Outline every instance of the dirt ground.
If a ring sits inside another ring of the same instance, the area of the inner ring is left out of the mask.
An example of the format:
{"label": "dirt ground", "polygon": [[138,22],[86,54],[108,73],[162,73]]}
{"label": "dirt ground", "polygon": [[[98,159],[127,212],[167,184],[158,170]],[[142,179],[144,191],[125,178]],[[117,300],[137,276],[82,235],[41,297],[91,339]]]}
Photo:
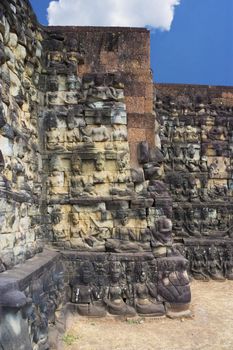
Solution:
{"label": "dirt ground", "polygon": [[69,320],[68,330],[62,340],[62,349],[67,350],[233,350],[233,281],[221,282],[200,282],[194,281],[191,286],[192,290],[192,304],[191,309],[194,315],[191,319],[172,320],[167,318],[157,319],[149,319],[127,320],[123,321],[112,319],[85,319],[78,317],[74,317]]}

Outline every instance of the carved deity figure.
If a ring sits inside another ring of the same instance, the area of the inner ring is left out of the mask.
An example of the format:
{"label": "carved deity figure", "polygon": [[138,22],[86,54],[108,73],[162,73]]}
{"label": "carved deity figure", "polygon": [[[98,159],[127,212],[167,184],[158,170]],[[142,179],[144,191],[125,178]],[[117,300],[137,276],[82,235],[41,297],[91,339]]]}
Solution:
{"label": "carved deity figure", "polygon": [[191,125],[187,125],[185,131],[184,137],[186,142],[191,142],[198,141],[199,139],[199,133],[198,133],[196,128],[192,127]]}
{"label": "carved deity figure", "polygon": [[136,312],[134,308],[126,303],[130,298],[126,284],[122,282],[122,267],[120,261],[112,261],[110,264],[110,283],[107,289],[106,288],[106,293],[104,299],[103,299],[107,307],[110,314],[117,315],[121,315],[125,316],[132,317],[136,316]]}
{"label": "carved deity figure", "polygon": [[209,277],[207,271],[207,260],[206,251],[197,247],[196,246],[193,250],[191,255],[190,270],[192,274],[195,279],[205,281],[209,281]]}
{"label": "carved deity figure", "polygon": [[177,206],[179,207],[174,208],[173,213],[174,211],[174,220],[173,229],[177,236],[187,236],[187,235],[184,231],[184,211],[181,207]]}
{"label": "carved deity figure", "polygon": [[165,310],[163,304],[157,300],[158,295],[157,294],[157,290],[155,284],[149,281],[147,271],[148,269],[145,264],[141,264],[141,266],[138,266],[137,273],[138,277],[138,281],[134,287],[134,298],[135,308],[138,314],[142,316],[160,316],[165,314]]}
{"label": "carved deity figure", "polygon": [[208,172],[209,170],[208,165],[207,158],[206,156],[202,156],[200,159],[199,163],[199,167],[201,172]]}
{"label": "carved deity figure", "polygon": [[224,275],[227,279],[232,280],[233,280],[233,256],[232,247],[230,244],[226,246],[225,253],[223,265]]}
{"label": "carved deity figure", "polygon": [[112,179],[109,172],[105,170],[106,166],[106,162],[104,153],[100,152],[96,155],[95,166],[96,171],[93,175],[93,183],[96,184],[103,184],[105,183],[112,182]]}
{"label": "carved deity figure", "polygon": [[89,226],[85,226],[78,218],[77,214],[73,213],[71,215],[70,242],[71,248],[79,249],[81,251],[88,251],[101,252],[105,251],[105,240],[106,239],[102,238],[100,230],[91,227],[91,225]]}
{"label": "carved deity figure", "polygon": [[169,157],[172,165],[172,169],[176,171],[183,171],[184,169],[184,164],[183,153],[182,148],[178,145],[173,145],[169,151]]}
{"label": "carved deity figure", "polygon": [[101,142],[108,141],[110,137],[107,128],[103,125],[99,125],[95,127],[93,127],[89,130],[82,130],[84,135],[83,137],[83,141],[86,142]]}
{"label": "carved deity figure", "polygon": [[53,226],[53,238],[55,242],[66,239],[68,239],[69,235],[69,228],[67,225],[67,218],[65,214],[63,213],[62,212],[60,208],[54,208],[50,215],[51,215],[51,219]]}
{"label": "carved deity figure", "polygon": [[201,236],[200,229],[201,231],[200,221],[201,220],[197,218],[197,214],[192,207],[188,207],[186,210],[185,215],[185,221],[184,226],[186,230],[190,236],[199,237]]}
{"label": "carved deity figure", "polygon": [[114,178],[114,182],[119,183],[125,183],[130,182],[130,174],[128,170],[129,168],[129,161],[128,154],[122,154],[117,157],[117,168],[118,172],[116,176]]}
{"label": "carved deity figure", "polygon": [[102,317],[106,315],[106,311],[103,303],[101,300],[101,293],[94,283],[95,274],[94,273],[94,269],[93,264],[87,261],[82,264],[81,269],[80,279],[81,279],[80,283],[75,283],[72,289],[72,302],[76,303],[77,307],[78,313],[83,316],[94,317]]}
{"label": "carved deity figure", "polygon": [[53,171],[50,175],[49,179],[50,193],[51,194],[63,194],[67,192],[67,189],[63,186],[65,186],[65,176],[64,172],[58,171]]}
{"label": "carved deity figure", "polygon": [[142,241],[137,240],[136,236],[133,229],[126,226],[128,222],[129,218],[127,213],[125,212],[120,212],[119,215],[120,216],[119,221],[119,226],[114,229],[113,232],[113,237],[106,240],[106,248],[108,251],[115,252],[124,252],[126,251],[131,252],[135,252],[143,250],[149,250],[149,243],[146,239],[146,234],[144,231],[145,235],[144,240],[142,238]]}
{"label": "carved deity figure", "polygon": [[127,130],[119,128],[114,125],[113,128],[113,130],[111,136],[112,141],[127,141],[128,137],[127,132]]}
{"label": "carved deity figure", "polygon": [[162,216],[157,220],[156,227],[152,229],[152,238],[151,242],[152,250],[154,254],[156,257],[167,256],[171,252],[172,240],[172,223],[170,219],[165,216]]}
{"label": "carved deity figure", "polygon": [[184,182],[184,196],[191,202],[199,202],[199,195],[197,187],[196,180],[193,176],[189,176]]}
{"label": "carved deity figure", "polygon": [[185,150],[185,165],[187,169],[191,172],[198,171],[199,169],[199,164],[198,160],[195,159],[196,150],[194,146],[193,145],[189,145]]}
{"label": "carved deity figure", "polygon": [[82,161],[78,154],[77,156],[76,154],[72,156],[71,161],[71,172],[70,187],[71,195],[76,197],[77,196],[91,196],[95,195],[93,184],[89,178],[82,175]]}
{"label": "carved deity figure", "polygon": [[218,249],[213,245],[211,245],[208,250],[208,272],[211,278],[218,281],[224,281],[225,279],[222,274],[221,270],[221,266],[219,262],[219,258]]}
{"label": "carved deity figure", "polygon": [[65,134],[61,129],[53,128],[46,132],[47,140],[47,149],[49,150],[64,151],[65,149],[64,145],[65,139]]}
{"label": "carved deity figure", "polygon": [[105,170],[105,157],[103,153],[98,153],[97,156],[95,164],[95,167],[98,172],[100,172],[104,170]]}
{"label": "carved deity figure", "polygon": [[72,248],[76,248],[82,251],[89,251],[91,247],[89,246],[85,240],[88,236],[87,232],[87,228],[82,226],[78,218],[77,214],[73,213],[70,216],[71,221],[70,232],[70,238],[71,246]]}
{"label": "carved deity figure", "polygon": [[200,178],[201,184],[201,188],[198,189],[199,197],[202,202],[208,201],[209,199],[208,182],[208,177],[206,176],[202,176],[201,180]]}

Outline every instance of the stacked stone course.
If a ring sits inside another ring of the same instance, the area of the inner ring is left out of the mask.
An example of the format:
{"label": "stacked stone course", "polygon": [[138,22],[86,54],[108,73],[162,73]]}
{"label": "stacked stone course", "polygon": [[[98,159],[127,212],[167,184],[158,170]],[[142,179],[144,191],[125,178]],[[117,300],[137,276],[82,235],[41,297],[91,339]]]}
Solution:
{"label": "stacked stone course", "polygon": [[203,86],[155,84],[156,93],[155,108],[160,126],[160,135],[164,160],[164,168],[165,178],[170,190],[173,200],[173,228],[174,238],[177,246],[189,262],[189,271],[195,278],[206,280],[211,278],[221,280],[233,278],[232,247],[233,208],[232,203],[232,135],[233,109],[233,87],[213,87]]}
{"label": "stacked stone course", "polygon": [[16,264],[21,263],[33,256],[41,250],[41,245],[37,238],[40,231],[41,220],[40,215],[41,180],[42,160],[41,162],[38,128],[39,93],[37,85],[41,71],[42,41],[42,34],[31,9],[26,2],[2,1],[0,5],[0,121],[0,166],[1,170],[0,181],[0,272],[10,268]]}

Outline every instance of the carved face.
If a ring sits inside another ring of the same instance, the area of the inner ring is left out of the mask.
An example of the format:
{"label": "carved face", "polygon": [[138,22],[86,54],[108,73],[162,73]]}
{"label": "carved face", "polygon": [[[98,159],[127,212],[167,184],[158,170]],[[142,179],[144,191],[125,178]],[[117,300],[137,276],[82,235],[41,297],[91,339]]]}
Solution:
{"label": "carved face", "polygon": [[110,266],[110,271],[111,277],[114,282],[116,282],[120,279],[121,273],[121,266],[120,262],[112,262]]}
{"label": "carved face", "polygon": [[158,223],[159,231],[162,232],[169,232],[167,233],[171,232],[172,228],[172,224],[171,220],[164,216],[160,218],[159,217]]}
{"label": "carved face", "polygon": [[123,216],[120,220],[120,222],[122,226],[126,226],[129,220],[128,215],[127,214],[123,215]]}
{"label": "carved face", "polygon": [[49,60],[53,62],[61,62],[62,58],[62,56],[60,52],[51,52],[49,56]]}
{"label": "carved face", "polygon": [[140,275],[140,282],[145,282],[147,279],[147,275],[146,271],[143,270]]}
{"label": "carved face", "polygon": [[128,158],[127,155],[122,156],[120,159],[120,156],[117,160],[117,163],[119,172],[121,172],[122,173],[126,168],[128,162]]}
{"label": "carved face", "polygon": [[190,146],[189,148],[188,146],[187,153],[190,158],[194,158],[195,152],[195,150],[193,146]]}
{"label": "carved face", "polygon": [[173,147],[173,152],[175,157],[179,157],[181,154],[181,147],[177,145]]}
{"label": "carved face", "polygon": [[105,168],[105,158],[103,154],[102,153],[98,153],[95,165],[97,171],[103,171]]}
{"label": "carved face", "polygon": [[79,224],[79,220],[77,216],[74,214],[72,214],[71,217],[71,221],[74,227],[75,226]]}
{"label": "carved face", "polygon": [[72,171],[78,174],[79,176],[82,172],[82,161],[80,157],[77,156],[73,158],[71,163],[72,169]]}

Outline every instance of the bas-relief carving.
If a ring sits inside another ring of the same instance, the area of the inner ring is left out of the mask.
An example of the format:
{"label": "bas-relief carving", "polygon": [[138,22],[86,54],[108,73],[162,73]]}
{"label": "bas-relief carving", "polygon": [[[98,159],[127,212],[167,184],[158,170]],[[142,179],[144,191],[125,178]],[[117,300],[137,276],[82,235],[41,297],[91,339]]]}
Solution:
{"label": "bas-relief carving", "polygon": [[[43,193],[44,204],[48,202],[48,209],[43,219],[45,235],[60,247],[80,252],[88,252],[90,258],[97,252],[119,255],[123,252],[125,261],[115,260],[110,261],[104,275],[104,268],[99,261],[83,264],[80,279],[73,289],[72,302],[77,303],[79,313],[94,316],[103,316],[108,312],[115,315],[134,316],[138,314],[148,316],[165,314],[164,303],[177,301],[186,307],[190,300],[188,296],[188,284],[184,271],[186,266],[178,266],[177,260],[178,252],[173,251],[171,236],[170,205],[167,192],[159,181],[163,172],[163,155],[159,149],[150,150],[142,167],[133,172],[130,168],[126,107],[124,101],[124,86],[116,77],[78,76],[79,66],[84,63],[85,53],[75,38],[67,40],[62,33],[46,33],[43,50],[39,41],[31,41],[32,32],[29,25],[29,36],[20,41],[27,43],[25,47],[19,44],[14,34],[10,34],[9,49],[3,49],[1,62],[7,65],[3,90],[3,102],[14,111],[15,124],[13,128],[4,125],[4,137],[11,141],[2,142],[7,150],[3,155],[10,158],[6,165],[12,164],[12,168],[6,169],[8,187],[24,201],[14,213],[19,216],[19,223],[10,212],[6,217],[6,232],[15,231],[14,238],[17,243],[14,252],[19,263],[26,257],[31,257],[29,243],[35,244],[35,234],[40,226],[34,213],[39,213],[41,167],[33,161],[39,154],[39,143],[37,135],[37,109],[40,98],[45,108],[39,117],[45,121],[42,127],[43,135],[43,154],[44,162],[43,183],[47,190],[47,194]],[[33,341],[46,346],[46,329],[48,321],[55,322],[54,314],[61,301],[60,292],[64,286],[54,272],[52,279],[49,273],[34,282],[31,293],[34,304],[29,317]],[[184,167],[194,169],[199,148],[192,144],[182,151],[185,155]],[[142,262],[137,265],[126,256],[128,252],[140,253]],[[196,130],[187,130],[186,140],[191,143],[195,141],[194,134]],[[42,50],[47,59],[45,67],[39,67]],[[146,266],[144,259],[150,253],[153,263]],[[165,264],[159,268],[157,273],[158,259],[165,259]],[[9,241],[6,245],[4,260],[13,241]],[[80,202],[86,206],[84,210],[76,211]],[[119,207],[119,201],[125,201],[127,209]],[[96,284],[95,271],[102,271]],[[101,202],[102,206],[98,212],[93,208]],[[38,93],[34,82],[39,84],[42,91]],[[148,210],[156,205],[156,215]],[[169,266],[167,258],[175,258]],[[42,40],[40,33],[36,33],[36,38]],[[8,50],[9,60],[3,57]],[[160,202],[154,201],[159,196]],[[212,264],[212,275],[215,268]],[[86,208],[90,208],[87,216]]]}
{"label": "bas-relief carving", "polygon": [[70,284],[71,288],[72,302],[77,304],[77,310],[81,315],[99,317],[105,316],[107,312],[113,315],[132,317],[138,315],[146,317],[149,316],[161,316],[166,314],[165,305],[167,301],[171,303],[178,299],[185,311],[190,300],[189,281],[187,274],[185,272],[186,266],[181,258],[170,258],[170,260],[163,259],[159,260],[158,264],[150,257],[148,262],[144,261],[142,256],[135,258],[125,255],[119,258],[114,254],[108,258],[94,256],[92,262],[88,260],[83,262],[83,259],[88,259],[87,255],[74,263],[78,268],[77,273],[74,274]]}
{"label": "bas-relief carving", "polygon": [[[143,165],[142,169],[130,169],[129,148],[123,90],[112,86],[95,86],[95,76],[88,80],[84,75],[83,80],[79,79],[79,101],[74,99],[68,104],[66,91],[58,91],[48,92],[50,107],[52,99],[56,113],[46,114],[45,125],[47,132],[45,148],[48,154],[56,152],[62,164],[55,167],[51,167],[49,188],[51,200],[62,198],[62,190],[64,186],[63,176],[67,181],[68,187],[65,197],[67,205],[67,211],[62,211],[62,205],[56,204],[59,209],[57,219],[52,225],[53,236],[56,244],[77,251],[92,255],[100,252],[109,254],[146,253],[153,254],[154,259],[171,257],[179,254],[172,248],[172,233],[171,220],[165,215],[170,215],[168,200],[163,201],[163,197],[169,198],[167,190],[160,179],[163,171],[164,154],[158,149],[150,150],[145,143],[140,149],[139,160]],[[148,269],[144,266],[132,285],[130,276],[125,277],[123,272],[124,268],[119,261],[109,263],[108,276],[108,283],[102,288],[96,284],[92,264],[83,264],[80,274],[80,279],[75,275],[72,287],[72,302],[78,304],[77,309],[81,315],[98,316],[106,315],[107,310],[110,314],[132,316],[138,313],[144,315],[161,315],[165,313],[164,305],[157,295],[155,284],[151,283],[148,274],[155,273],[153,266]],[[103,202],[107,207],[113,201],[123,199],[128,202],[128,210],[112,209],[93,212],[93,204],[96,199]],[[199,148],[191,143],[187,150],[181,150],[186,156],[185,166],[191,168],[198,157]],[[158,208],[156,218],[152,211],[147,213],[144,206],[152,207],[157,196],[161,197],[162,209]],[[87,200],[85,211],[76,211],[76,205],[71,203],[74,201]],[[75,76],[70,74],[68,88],[75,94]],[[61,188],[56,190],[57,183]],[[58,85],[58,90],[64,85]],[[191,136],[186,138],[191,141]],[[171,290],[173,285],[171,280]]]}
{"label": "bas-relief carving", "polygon": [[[232,233],[231,182],[230,142],[229,125],[231,125],[232,111],[225,105],[221,105],[210,97],[208,101],[200,105],[194,99],[196,91],[192,96],[181,91],[174,103],[158,89],[158,96],[155,105],[157,116],[161,126],[159,130],[162,142],[162,151],[164,155],[165,162],[164,166],[166,181],[169,186],[173,199],[173,227],[174,237],[177,242],[182,238],[188,251],[186,256],[190,261],[191,266],[190,270],[193,275],[204,279],[213,278],[221,280],[218,274],[226,276],[222,262],[215,264],[217,252],[214,257],[212,244],[218,245],[223,244],[220,253],[227,256],[228,248],[222,243],[226,240],[231,240]],[[199,250],[199,244],[206,247],[203,251]],[[178,101],[180,97],[183,101],[181,106]],[[194,247],[191,252],[189,244]]]}
{"label": "bas-relief carving", "polygon": [[[38,142],[39,144],[37,125],[37,90],[34,79],[40,70],[40,64],[37,60],[38,55],[39,39],[36,38],[38,30],[35,30],[35,44],[33,48],[29,49],[29,37],[22,31],[20,40],[19,38],[20,34],[14,31],[13,26],[17,23],[17,19],[13,25],[13,22],[8,23],[9,38],[4,38],[4,49],[6,57],[1,56],[1,112],[0,123],[1,175],[1,196],[6,199],[6,203],[1,206],[5,218],[1,230],[1,257],[6,270],[13,267],[13,265],[23,261],[33,256],[38,252],[39,246],[36,242],[35,232],[39,229],[40,223],[38,209],[37,199],[40,194],[40,171],[39,167],[40,156],[38,150]],[[32,211],[38,212],[33,218]],[[21,38],[25,46],[20,45]],[[33,56],[35,65],[31,64]],[[33,224],[33,220],[37,220],[37,224]]]}

